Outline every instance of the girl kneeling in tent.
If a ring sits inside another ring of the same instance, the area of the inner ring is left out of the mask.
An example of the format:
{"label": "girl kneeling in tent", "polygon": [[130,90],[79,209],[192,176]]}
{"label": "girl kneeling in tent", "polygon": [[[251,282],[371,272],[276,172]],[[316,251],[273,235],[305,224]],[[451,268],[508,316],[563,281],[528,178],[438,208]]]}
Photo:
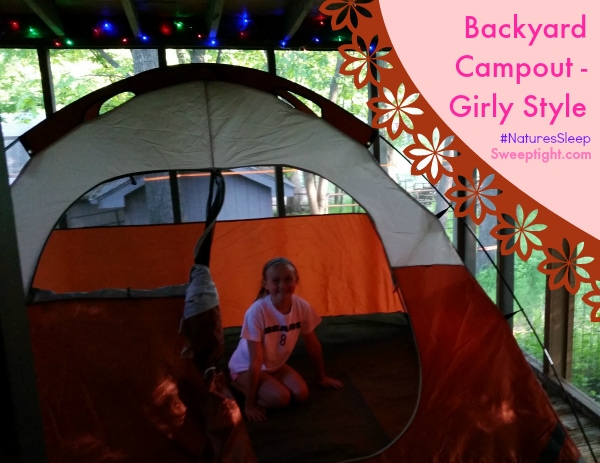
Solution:
{"label": "girl kneeling in tent", "polygon": [[326,375],[322,356],[321,345],[313,330],[322,320],[307,302],[294,294],[298,279],[297,269],[291,261],[282,257],[273,259],[266,263],[263,269],[262,287],[256,300],[246,312],[242,328],[240,341],[229,362],[229,367],[234,386],[245,394],[245,414],[250,421],[264,421],[266,417],[265,408],[285,407],[292,399],[299,402],[305,400],[308,395],[308,387],[303,377],[286,363],[293,350],[300,334],[302,336],[309,355],[316,368],[320,384],[325,387],[339,389],[343,386],[341,382]]}

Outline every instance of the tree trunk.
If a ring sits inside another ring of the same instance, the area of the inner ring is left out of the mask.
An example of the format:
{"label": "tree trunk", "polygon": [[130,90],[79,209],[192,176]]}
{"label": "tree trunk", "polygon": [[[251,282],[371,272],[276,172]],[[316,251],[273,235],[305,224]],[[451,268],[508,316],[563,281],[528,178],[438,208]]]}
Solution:
{"label": "tree trunk", "polygon": [[344,60],[341,54],[338,54],[336,65],[336,69],[334,75],[333,75],[330,83],[329,98],[331,101],[336,102],[339,92],[339,87],[338,80],[340,76],[339,72],[342,64],[343,64]]}
{"label": "tree trunk", "polygon": [[176,49],[177,62],[180,64],[183,64],[188,62],[187,58],[188,58],[187,50],[181,49]]}
{"label": "tree trunk", "polygon": [[133,59],[134,73],[136,75],[144,71],[157,68],[159,67],[158,55],[157,50],[151,49],[132,49],[131,51]]}
{"label": "tree trunk", "polygon": [[315,215],[322,215],[327,213],[327,194],[328,181],[309,172],[303,172],[305,186],[309,204],[310,214]]}
{"label": "tree trunk", "polygon": [[205,61],[206,50],[204,49],[193,49],[189,51],[190,59],[192,63],[204,63]]}
{"label": "tree trunk", "polygon": [[294,196],[288,199],[286,208],[288,214],[293,215],[299,215],[303,213],[303,208],[301,198],[303,198],[305,191],[304,187],[302,183],[301,172],[298,170],[293,170],[289,179],[294,185]]}
{"label": "tree trunk", "polygon": [[[325,179],[308,172],[304,172],[304,178],[310,211],[311,214],[322,215],[328,213],[328,190],[329,182]],[[342,56],[338,53],[335,72],[330,81],[329,99],[336,104],[339,93],[339,87],[338,80],[340,75],[339,70],[344,61]]]}
{"label": "tree trunk", "polygon": [[329,181],[328,181],[322,177],[318,176],[314,176],[318,184],[317,189],[317,198],[320,214],[328,214],[328,191]]}

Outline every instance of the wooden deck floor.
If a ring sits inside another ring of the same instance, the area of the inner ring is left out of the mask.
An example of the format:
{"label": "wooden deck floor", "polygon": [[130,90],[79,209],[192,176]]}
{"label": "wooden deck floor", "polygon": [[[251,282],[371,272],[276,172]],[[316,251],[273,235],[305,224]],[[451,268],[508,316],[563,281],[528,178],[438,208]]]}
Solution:
{"label": "wooden deck floor", "polygon": [[600,463],[600,422],[590,418],[588,415],[580,411],[573,412],[570,403],[560,395],[552,392],[549,396],[553,406],[565,427],[566,427],[573,440],[578,447],[583,458],[586,463]]}
{"label": "wooden deck floor", "polygon": [[549,397],[554,409],[579,450],[585,463],[600,463],[600,405],[566,381],[559,382],[553,375],[548,375],[543,372],[542,364],[528,353],[523,352],[537,378]]}

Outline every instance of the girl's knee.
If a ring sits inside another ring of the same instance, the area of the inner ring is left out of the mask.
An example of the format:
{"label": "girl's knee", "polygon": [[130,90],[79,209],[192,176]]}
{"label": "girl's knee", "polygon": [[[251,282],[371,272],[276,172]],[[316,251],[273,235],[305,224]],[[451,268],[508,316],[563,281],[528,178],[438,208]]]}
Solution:
{"label": "girl's knee", "polygon": [[285,365],[276,373],[279,380],[291,393],[293,400],[297,402],[303,402],[308,398],[309,390],[307,383],[301,375],[293,369],[287,365]]}
{"label": "girl's knee", "polygon": [[279,387],[281,388],[272,389],[268,391],[261,391],[260,397],[262,403],[261,405],[267,408],[280,408],[288,406],[292,398],[292,394],[290,390],[284,387]]}
{"label": "girl's knee", "polygon": [[290,403],[292,395],[290,391],[286,389],[282,389],[275,394],[271,398],[272,408],[282,408],[288,406]]}
{"label": "girl's knee", "polygon": [[307,384],[303,382],[303,383],[298,385],[296,389],[292,392],[294,400],[297,402],[303,402],[308,399],[309,391]]}
{"label": "girl's knee", "polygon": [[270,397],[265,398],[265,402],[269,404],[264,406],[271,408],[282,408],[291,404],[292,402],[299,403],[306,401],[309,394],[308,388],[305,383],[291,390],[286,387],[279,389],[276,391],[271,391]]}

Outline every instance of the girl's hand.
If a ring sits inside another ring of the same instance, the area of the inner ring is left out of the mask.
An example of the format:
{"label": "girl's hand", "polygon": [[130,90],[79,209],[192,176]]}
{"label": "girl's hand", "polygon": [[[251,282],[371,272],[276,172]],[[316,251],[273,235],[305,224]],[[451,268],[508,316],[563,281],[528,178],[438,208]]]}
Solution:
{"label": "girl's hand", "polygon": [[343,383],[340,381],[336,379],[329,377],[326,376],[320,380],[320,384],[322,387],[339,390],[343,388]]}
{"label": "girl's hand", "polygon": [[245,414],[248,420],[252,422],[264,422],[267,418],[265,409],[256,405],[250,404],[246,404],[244,408]]}

